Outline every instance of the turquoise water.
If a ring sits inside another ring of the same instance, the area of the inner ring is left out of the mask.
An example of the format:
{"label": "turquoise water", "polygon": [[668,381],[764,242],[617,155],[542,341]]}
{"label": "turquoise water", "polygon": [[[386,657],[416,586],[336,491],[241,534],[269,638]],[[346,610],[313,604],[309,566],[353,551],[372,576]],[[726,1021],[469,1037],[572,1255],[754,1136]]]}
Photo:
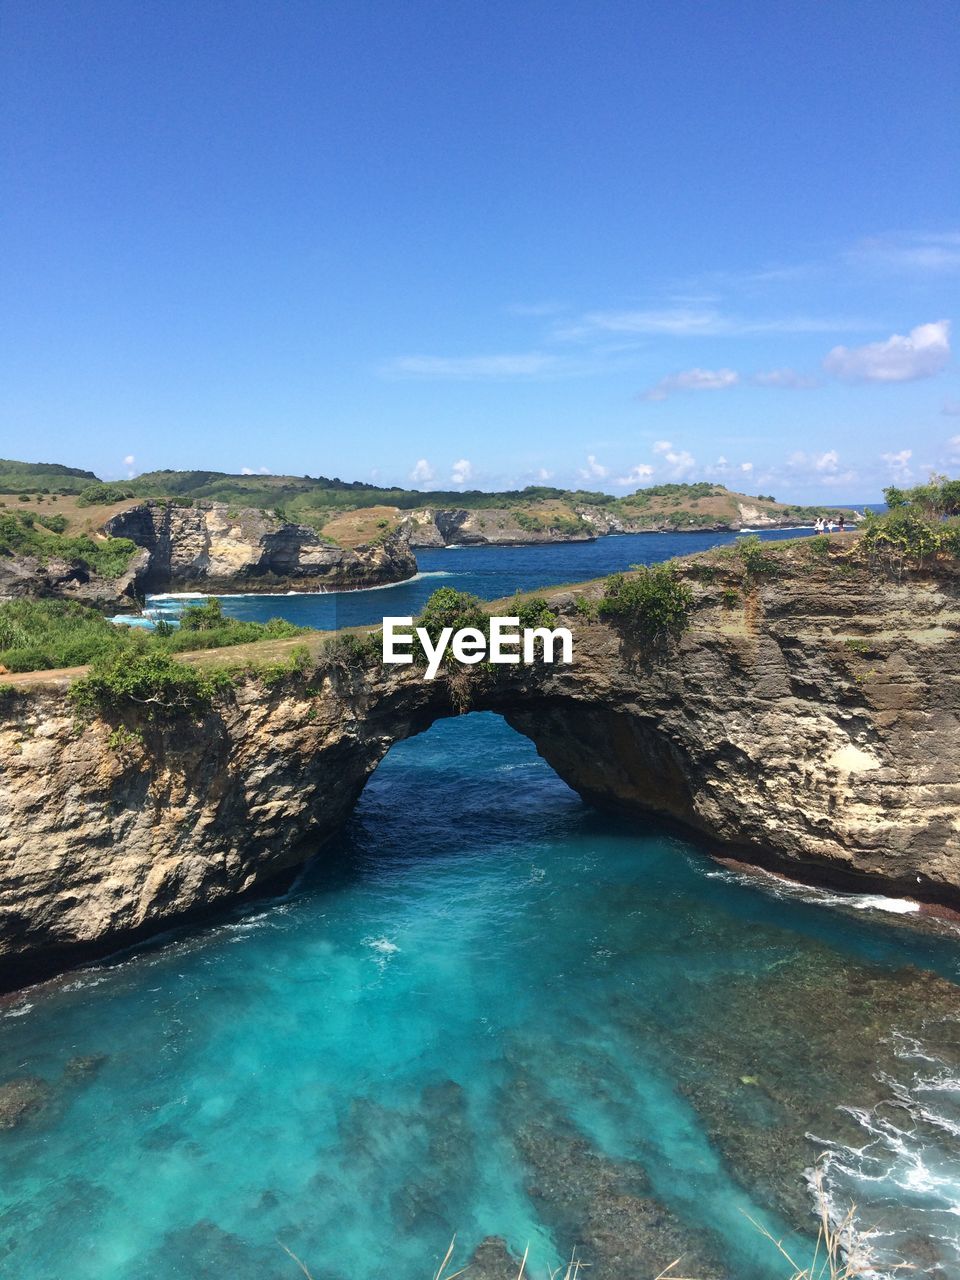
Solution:
{"label": "turquoise water", "polygon": [[[698,1264],[708,1254],[730,1280],[768,1280],[783,1273],[745,1212],[803,1250],[771,1182],[792,1151],[783,1120],[809,1084],[809,1067],[783,1047],[806,1043],[832,992],[877,981],[910,1026],[917,970],[956,978],[960,954],[952,939],[928,938],[860,911],[844,911],[742,882],[672,835],[589,810],[497,716],[474,713],[391,749],[342,838],[322,851],[290,894],[22,997],[0,1019],[0,1079],[31,1076],[50,1086],[44,1110],[0,1136],[0,1271],[21,1280],[173,1279],[292,1280],[302,1274],[280,1245],[293,1249],[317,1277],[426,1278],[456,1231],[461,1262],[484,1236],[498,1233],[518,1252],[530,1244],[534,1273],[543,1277],[575,1245],[603,1255],[594,1221],[614,1177],[657,1213],[623,1218],[650,1270],[597,1265],[596,1275],[652,1277],[682,1249]],[[921,1216],[925,1235],[947,1241],[959,1192],[956,1139],[930,1125],[906,1156],[884,1155],[887,1183],[874,1179],[878,1166],[854,1171],[838,1104],[870,1103],[873,1062],[844,1064],[839,1036],[836,1071],[830,1061],[817,1107],[818,1139],[835,1140],[832,1190],[881,1208],[885,1228],[903,1240]],[[777,1139],[755,1169],[738,1164],[737,1144],[746,1132],[754,1151]],[[928,1112],[946,1115],[944,1090],[927,1096]],[[760,1086],[742,1083],[741,1043]],[[806,1152],[801,1145],[789,1181],[800,1184]],[[766,1018],[782,982],[783,1008]],[[940,1185],[919,1181],[916,1160]],[[889,1112],[901,1138],[911,1124]]]}
{"label": "turquoise water", "polygon": [[[544,1277],[578,1244],[595,1280],[649,1280],[682,1253],[679,1275],[775,1280],[785,1271],[749,1216],[807,1259],[813,1202],[803,1173],[822,1152],[826,1191],[839,1216],[854,1199],[882,1258],[908,1257],[924,1274],[960,1278],[960,1052],[957,938],[922,934],[869,903],[728,873],[657,824],[615,820],[588,809],[497,716],[472,714],[394,747],[369,784],[343,836],[320,851],[291,892],[28,993],[0,1009],[0,1084],[23,1079],[40,1105],[15,1128],[0,1129],[0,1273],[22,1280],[298,1280],[297,1253],[317,1280],[425,1280],[457,1232],[457,1263],[488,1235],[501,1235],[518,1256],[529,1243],[533,1276]],[[730,538],[651,534],[562,547],[421,552],[422,578],[394,588],[336,596],[232,597],[228,612],[335,626],[415,611],[445,581],[487,597],[600,574]]]}

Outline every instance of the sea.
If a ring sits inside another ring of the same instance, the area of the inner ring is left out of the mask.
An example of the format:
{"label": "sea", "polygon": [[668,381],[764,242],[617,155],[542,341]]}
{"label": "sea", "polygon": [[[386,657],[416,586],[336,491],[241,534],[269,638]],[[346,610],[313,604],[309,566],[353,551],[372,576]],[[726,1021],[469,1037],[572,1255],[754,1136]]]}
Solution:
{"label": "sea", "polygon": [[[471,712],[394,746],[372,777],[343,833],[317,850],[291,889],[14,995],[0,1007],[0,1085],[24,1080],[40,1102],[32,1116],[0,1133],[0,1275],[22,1280],[431,1280],[452,1243],[448,1275],[490,1237],[544,1280],[576,1256],[595,1280],[676,1277],[777,1280],[814,1263],[821,1210],[876,1279],[905,1273],[960,1279],[960,933],[924,928],[912,902],[815,890],[717,864],[708,845],[645,819],[608,816],[585,805],[498,715]],[[730,534],[612,536],[590,544],[424,550],[416,579],[380,591],[224,598],[225,611],[239,618],[281,617],[327,628],[416,613],[436,587],[449,584],[489,599],[584,579],[732,540]],[[148,605],[171,616],[184,602],[167,596]]]}

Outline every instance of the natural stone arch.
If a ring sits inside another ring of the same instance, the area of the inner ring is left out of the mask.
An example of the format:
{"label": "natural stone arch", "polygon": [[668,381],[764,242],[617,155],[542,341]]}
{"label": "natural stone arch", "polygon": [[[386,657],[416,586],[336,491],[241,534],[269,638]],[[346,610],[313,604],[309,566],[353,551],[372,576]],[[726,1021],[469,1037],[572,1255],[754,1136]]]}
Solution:
{"label": "natural stone arch", "polygon": [[226,904],[294,867],[341,826],[388,747],[464,707],[497,712],[531,741],[562,778],[590,802],[629,812],[656,812],[748,858],[823,882],[899,893],[960,906],[960,612],[954,580],[879,582],[866,572],[837,581],[805,565],[757,587],[735,612],[725,599],[723,579],[705,587],[691,572],[695,601],[690,628],[679,642],[651,648],[636,644],[628,629],[582,618],[569,594],[552,600],[576,635],[574,664],[503,668],[493,677],[445,673],[430,683],[414,668],[327,662],[306,678],[295,674],[270,687],[251,677],[201,721],[145,727],[144,740],[116,744],[111,723],[96,722],[79,738],[62,682],[34,685],[0,721],[0,981],[9,986]]}

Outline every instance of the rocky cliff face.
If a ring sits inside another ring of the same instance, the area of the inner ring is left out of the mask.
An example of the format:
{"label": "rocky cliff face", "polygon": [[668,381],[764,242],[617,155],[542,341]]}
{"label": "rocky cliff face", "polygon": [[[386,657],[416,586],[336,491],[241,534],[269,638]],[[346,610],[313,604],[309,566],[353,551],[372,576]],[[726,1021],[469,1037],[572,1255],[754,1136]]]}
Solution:
{"label": "rocky cliff face", "polygon": [[413,548],[441,547],[455,545],[507,545],[589,541],[607,535],[644,532],[737,532],[744,529],[793,528],[798,524],[797,518],[786,515],[772,515],[755,505],[742,502],[736,505],[734,516],[698,517],[694,520],[672,519],[667,511],[634,518],[625,517],[599,506],[577,505],[570,516],[551,527],[549,512],[533,521],[522,521],[515,510],[490,508],[474,510],[426,508],[409,512],[402,525]]}
{"label": "rocky cliff face", "polygon": [[411,512],[404,520],[402,527],[413,548],[430,547],[483,545],[512,545],[592,541],[598,532],[588,524],[567,520],[551,526],[549,515],[525,523],[515,511],[504,508],[475,509],[424,509]]}
{"label": "rocky cliff face", "polygon": [[416,573],[416,561],[403,534],[396,534],[370,545],[347,550],[326,542],[311,528],[286,522],[254,509],[234,510],[221,503],[185,506],[153,500],[124,511],[107,522],[106,531],[112,536],[129,538],[148,553],[137,575],[138,589],[147,593],[172,590],[239,591],[250,592],[365,587],[400,581]]}
{"label": "rocky cliff face", "polygon": [[297,865],[341,825],[389,745],[469,706],[502,713],[588,801],[632,813],[656,813],[701,834],[711,846],[805,878],[960,905],[960,585],[956,576],[881,579],[842,561],[816,566],[800,552],[783,558],[776,577],[756,582],[725,569],[686,567],[695,598],[692,625],[680,641],[656,648],[639,643],[628,627],[583,619],[570,594],[553,598],[576,637],[571,666],[496,667],[492,676],[459,670],[427,683],[415,668],[321,662],[310,676],[293,675],[272,689],[248,678],[201,720],[156,727],[125,718],[125,729],[142,729],[143,741],[116,732],[117,722],[96,721],[79,733],[57,677],[23,678],[20,692],[6,698],[0,724],[0,975],[7,987],[224,903]]}
{"label": "rocky cliff face", "polygon": [[91,571],[83,562],[49,558],[42,562],[35,556],[0,557],[0,600],[27,596],[42,597],[63,597],[106,609],[113,609],[129,606],[135,592],[138,578],[146,569],[148,558],[147,551],[139,551],[131,559],[124,573],[117,578],[105,578]]}

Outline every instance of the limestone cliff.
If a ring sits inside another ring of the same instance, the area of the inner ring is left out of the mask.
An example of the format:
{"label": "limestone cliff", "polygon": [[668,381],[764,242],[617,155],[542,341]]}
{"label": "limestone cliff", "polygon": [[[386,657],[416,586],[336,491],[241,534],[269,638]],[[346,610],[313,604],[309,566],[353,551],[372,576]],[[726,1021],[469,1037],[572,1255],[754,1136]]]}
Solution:
{"label": "limestone cliff", "polygon": [[428,508],[410,512],[401,525],[414,548],[429,547],[488,545],[513,545],[592,541],[597,535],[597,530],[574,514],[557,517],[546,511],[542,515],[528,516],[506,508],[458,509],[437,509]]}
{"label": "limestone cliff", "polygon": [[632,813],[652,813],[680,822],[720,849],[815,880],[960,905],[960,582],[955,572],[887,578],[832,555],[821,565],[800,550],[782,555],[776,575],[755,580],[732,568],[689,561],[684,570],[695,596],[691,625],[679,641],[652,648],[638,642],[628,626],[587,619],[571,593],[553,597],[575,635],[574,662],[568,666],[497,667],[487,674],[460,669],[428,683],[417,669],[322,657],[313,672],[267,688],[254,677],[241,682],[207,716],[160,727],[125,717],[126,730],[143,729],[142,742],[115,732],[117,722],[96,721],[80,731],[64,698],[66,676],[23,677],[0,717],[0,950],[7,987],[227,902],[299,864],[339,828],[389,745],[469,706],[502,713],[588,801]]}
{"label": "limestone cliff", "polygon": [[[517,545],[562,542],[580,542],[615,534],[659,532],[738,532],[745,529],[795,528],[812,525],[813,516],[800,517],[781,504],[770,504],[728,493],[724,499],[702,503],[706,510],[700,511],[693,502],[689,510],[661,505],[630,514],[595,505],[539,504],[526,512],[511,508],[421,508],[408,513],[401,523],[413,548],[484,545]],[[851,525],[856,521],[847,513]]]}
{"label": "limestone cliff", "polygon": [[215,502],[185,506],[165,501],[147,501],[115,516],[104,526],[108,535],[129,538],[148,553],[137,575],[137,587],[142,592],[185,590],[262,592],[366,587],[401,581],[416,574],[416,562],[405,537],[400,532],[369,544],[346,550],[325,540],[311,527],[287,522],[276,516],[250,508],[236,510]]}

